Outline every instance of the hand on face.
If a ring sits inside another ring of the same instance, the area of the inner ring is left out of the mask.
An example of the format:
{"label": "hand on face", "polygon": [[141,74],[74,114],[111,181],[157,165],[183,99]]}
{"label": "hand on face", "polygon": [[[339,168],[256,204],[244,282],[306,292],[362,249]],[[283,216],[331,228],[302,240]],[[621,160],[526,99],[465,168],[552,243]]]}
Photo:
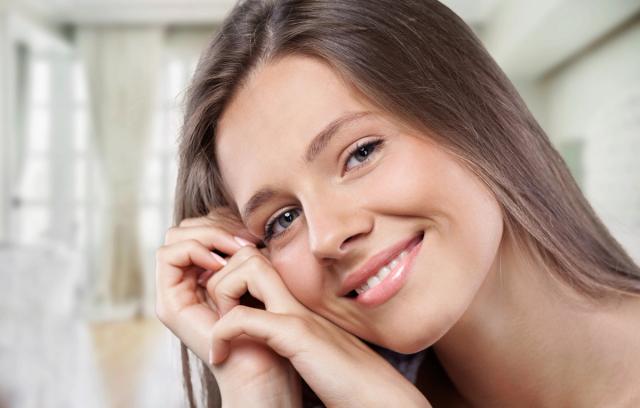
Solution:
{"label": "hand on face", "polygon": [[[208,361],[211,341],[211,331],[219,318],[219,306],[211,300],[216,297],[214,285],[207,285],[207,279],[213,275],[217,278],[209,280],[216,283],[225,272],[219,272],[226,260],[213,254],[213,250],[226,254],[236,254],[245,244],[254,245],[256,241],[228,209],[220,208],[205,217],[184,220],[179,227],[172,228],[166,233],[165,245],[157,251],[156,282],[157,295],[156,309],[159,319],[203,361]],[[290,390],[289,394],[294,405],[299,396],[299,381],[290,363],[260,342],[250,339],[246,336],[239,336],[231,342],[231,351],[224,365],[210,366],[226,402],[236,395],[246,396],[246,402],[258,397],[257,393]],[[234,237],[244,238],[245,243],[239,242]],[[251,384],[251,389],[245,391],[246,384]],[[228,307],[223,298],[222,307]],[[256,253],[262,256],[258,250],[252,247]]]}
{"label": "hand on face", "polygon": [[[246,385],[280,393],[288,386],[292,400],[299,398],[299,387],[293,366],[326,405],[386,405],[402,401],[421,406],[428,405],[421,393],[388,363],[356,337],[306,308],[293,297],[271,264],[266,251],[261,251],[251,244],[242,246],[233,238],[233,234],[242,235],[238,221],[231,219],[224,210],[204,218],[188,220],[168,233],[166,245],[158,251],[158,314],[161,320],[203,360],[208,361],[224,396],[248,391]],[[241,305],[241,297],[247,293],[261,301],[266,310]],[[226,261],[217,260],[209,254],[213,248],[231,255]],[[372,391],[386,389],[384,395]],[[199,287],[198,282],[206,287],[206,292]]]}

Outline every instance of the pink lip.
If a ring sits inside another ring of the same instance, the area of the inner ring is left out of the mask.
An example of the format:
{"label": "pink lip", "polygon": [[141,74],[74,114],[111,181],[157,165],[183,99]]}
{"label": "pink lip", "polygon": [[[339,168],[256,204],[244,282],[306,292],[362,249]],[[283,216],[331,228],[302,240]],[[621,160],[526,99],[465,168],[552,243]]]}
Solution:
{"label": "pink lip", "polygon": [[418,244],[423,238],[422,232],[420,235],[409,238],[397,243],[373,256],[363,265],[354,272],[350,273],[345,279],[342,284],[339,292],[340,296],[344,296],[364,284],[371,277],[377,274],[381,268],[399,255],[402,251]]}
{"label": "pink lip", "polygon": [[407,254],[391,271],[388,276],[383,279],[380,283],[357,296],[354,300],[362,305],[366,307],[374,307],[382,304],[390,299],[401,290],[408,278],[413,268],[417,255],[420,251],[423,241],[420,241],[410,249]]}

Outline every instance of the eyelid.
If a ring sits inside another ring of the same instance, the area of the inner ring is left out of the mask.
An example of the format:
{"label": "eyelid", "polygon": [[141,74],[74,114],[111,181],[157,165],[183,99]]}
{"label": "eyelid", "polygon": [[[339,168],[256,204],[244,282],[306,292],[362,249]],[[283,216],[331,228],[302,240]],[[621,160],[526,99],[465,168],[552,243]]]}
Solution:
{"label": "eyelid", "polygon": [[[347,150],[347,156],[341,160],[343,172],[345,171],[346,165],[352,156],[362,147],[370,145],[375,146],[376,149],[373,154],[376,154],[377,150],[383,146],[386,142],[383,137],[375,135],[370,135],[358,140],[354,145],[352,144]],[[279,239],[286,235],[290,231],[292,227],[290,226],[279,233],[268,238],[268,230],[272,228],[279,217],[286,212],[298,208],[295,206],[289,206],[281,209],[269,217],[265,223],[263,229],[263,233],[265,236],[263,240],[267,243],[273,240]],[[367,158],[367,159],[351,169],[347,170],[347,172],[354,171],[368,163],[371,159]],[[301,208],[300,209],[301,213],[304,213]]]}
{"label": "eyelid", "polygon": [[285,207],[275,212],[266,220],[265,224],[265,228],[276,220],[280,215],[288,210],[295,208],[293,207]]}
{"label": "eyelid", "polygon": [[352,145],[347,149],[346,156],[341,159],[342,166],[342,170],[343,174],[351,172],[361,167],[367,163],[371,160],[369,158],[358,165],[348,170],[347,171],[346,166],[351,157],[361,148],[365,146],[373,145],[375,147],[374,156],[377,152],[377,150],[384,146],[386,141],[383,137],[379,136],[372,135],[358,140],[355,145]]}
{"label": "eyelid", "polygon": [[285,229],[280,233],[269,238],[267,234],[269,229],[272,228],[278,218],[287,211],[299,208],[294,206],[289,206],[281,209],[275,212],[272,216],[268,218],[263,229],[263,234],[265,235],[263,240],[267,243],[273,239],[279,238],[288,232],[290,228]]}

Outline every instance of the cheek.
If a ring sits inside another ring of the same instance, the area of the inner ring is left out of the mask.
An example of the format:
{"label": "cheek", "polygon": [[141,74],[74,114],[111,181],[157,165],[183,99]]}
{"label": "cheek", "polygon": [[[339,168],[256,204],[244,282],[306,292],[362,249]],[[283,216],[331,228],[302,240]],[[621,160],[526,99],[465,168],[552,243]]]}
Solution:
{"label": "cheek", "polygon": [[449,199],[448,234],[454,247],[457,247],[460,256],[468,259],[476,273],[487,271],[492,265],[503,234],[503,218],[500,206],[491,192],[477,177],[467,170],[457,165],[451,163],[448,170],[450,187],[447,192]]}
{"label": "cheek", "polygon": [[297,238],[293,241],[288,243],[284,248],[273,251],[271,257],[271,261],[284,283],[295,298],[304,305],[313,310],[321,303],[324,282],[322,272],[316,263],[304,239]]}
{"label": "cheek", "polygon": [[357,189],[353,194],[353,202],[357,202],[359,206],[366,208],[372,212],[389,216],[396,216],[404,218],[413,217],[425,220],[442,215],[442,209],[448,207],[447,187],[436,165],[423,150],[410,146],[394,152],[385,157],[385,162],[372,173],[364,177],[361,182],[354,183]]}
{"label": "cheek", "polygon": [[458,293],[460,297],[461,307],[465,308],[475,295],[486,278],[496,258],[503,232],[503,222],[501,212],[497,202],[490,200],[485,201],[478,197],[470,204],[461,204],[451,209],[457,214],[458,218],[452,220],[447,229],[438,231],[435,242],[438,247],[435,252],[442,254],[441,263],[435,270],[445,270],[449,271],[448,277],[442,277],[448,287],[447,293]]}
{"label": "cheek", "polygon": [[463,240],[470,257],[476,261],[477,266],[486,271],[492,264],[496,255],[503,233],[503,218],[499,205],[493,198],[479,195],[474,203],[461,211],[466,217],[466,221],[463,219],[460,224],[456,224],[454,230],[457,235]]}
{"label": "cheek", "polygon": [[478,177],[442,151],[421,143],[416,143],[409,148],[404,149],[402,156],[390,157],[389,163],[378,173],[376,194],[369,194],[369,204],[386,214],[414,217],[424,220],[434,227],[439,235],[453,247],[466,252],[464,256],[472,258],[479,264],[490,265],[502,235],[502,213],[499,205],[490,191]]}

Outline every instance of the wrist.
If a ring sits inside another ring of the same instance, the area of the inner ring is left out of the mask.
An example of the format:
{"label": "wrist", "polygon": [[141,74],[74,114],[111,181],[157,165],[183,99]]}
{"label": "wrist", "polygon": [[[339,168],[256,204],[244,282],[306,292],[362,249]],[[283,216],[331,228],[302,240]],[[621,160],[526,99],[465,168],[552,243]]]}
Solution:
{"label": "wrist", "polygon": [[[371,370],[370,373],[375,373],[375,375],[371,375],[366,378],[360,377],[360,384],[352,384],[353,389],[366,390],[362,394],[362,401],[367,403],[362,406],[379,407],[398,406],[414,408],[430,408],[431,405],[423,393],[410,381],[402,374],[390,365],[385,366],[387,367],[376,370]],[[383,391],[371,394],[370,389],[382,390]]]}
{"label": "wrist", "polygon": [[294,369],[287,376],[277,375],[264,375],[260,378],[255,378],[238,385],[220,385],[220,391],[223,408],[231,408],[252,406],[269,407],[297,408],[302,407],[301,386],[299,377]]}

